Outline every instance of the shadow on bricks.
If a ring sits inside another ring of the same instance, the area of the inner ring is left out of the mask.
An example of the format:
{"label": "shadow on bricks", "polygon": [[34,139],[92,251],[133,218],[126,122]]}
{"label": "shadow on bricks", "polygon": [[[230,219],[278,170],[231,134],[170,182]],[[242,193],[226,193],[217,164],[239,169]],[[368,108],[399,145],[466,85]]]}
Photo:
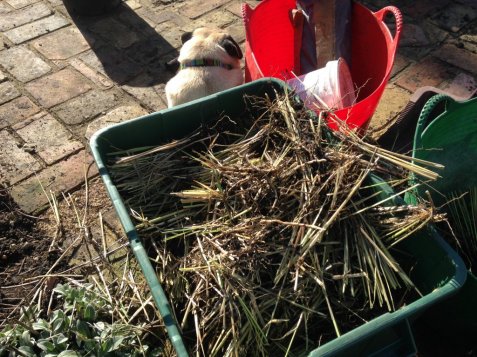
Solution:
{"label": "shadow on bricks", "polygon": [[69,8],[65,1],[65,6],[76,26],[80,31],[92,50],[81,55],[81,60],[106,75],[119,85],[127,84],[136,87],[148,87],[167,82],[174,74],[169,71],[165,67],[167,60],[178,56],[177,50],[152,27],[125,3],[121,3],[114,11],[105,15],[91,16],[82,16],[75,13]]}

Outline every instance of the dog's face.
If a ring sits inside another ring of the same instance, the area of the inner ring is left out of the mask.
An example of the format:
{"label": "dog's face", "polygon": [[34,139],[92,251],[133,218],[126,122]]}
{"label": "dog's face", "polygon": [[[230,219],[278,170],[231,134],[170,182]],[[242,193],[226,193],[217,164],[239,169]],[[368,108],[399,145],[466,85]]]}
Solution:
{"label": "dog's face", "polygon": [[[240,61],[243,57],[242,51],[237,43],[228,33],[223,30],[214,28],[199,28],[192,32],[186,32],[180,37],[183,44],[178,58],[178,62],[203,58],[212,58],[229,64],[236,68],[240,68]],[[174,60],[168,63],[170,65],[174,65]]]}

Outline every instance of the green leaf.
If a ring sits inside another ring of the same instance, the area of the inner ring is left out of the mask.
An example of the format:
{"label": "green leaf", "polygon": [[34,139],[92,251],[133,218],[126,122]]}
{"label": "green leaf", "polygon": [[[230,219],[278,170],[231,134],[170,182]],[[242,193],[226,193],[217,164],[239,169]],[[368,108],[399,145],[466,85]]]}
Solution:
{"label": "green leaf", "polygon": [[98,342],[97,341],[93,339],[90,339],[85,341],[85,345],[84,349],[87,350],[95,350],[98,344]]}
{"label": "green leaf", "polygon": [[82,356],[78,353],[72,350],[66,350],[62,352],[56,357],[80,357]]}
{"label": "green leaf", "polygon": [[96,316],[96,312],[94,306],[90,304],[88,304],[85,309],[84,312],[84,319],[88,321],[92,321],[94,320]]}
{"label": "green leaf", "polygon": [[107,327],[107,329],[103,330],[100,335],[100,339],[105,341],[110,338],[110,331]]}
{"label": "green leaf", "polygon": [[64,319],[60,318],[56,318],[52,323],[53,331],[55,333],[57,333],[64,330],[65,324],[66,326]]}
{"label": "green leaf", "polygon": [[81,336],[82,339],[86,339],[91,337],[92,334],[89,326],[87,323],[81,320],[77,320],[76,323],[75,330],[76,328],[76,334],[80,336]]}
{"label": "green leaf", "polygon": [[51,329],[48,330],[40,331],[39,336],[36,337],[37,340],[42,339],[47,339],[51,338],[52,333]]}
{"label": "green leaf", "polygon": [[22,346],[17,349],[21,352],[22,352],[24,356],[29,357],[36,357],[36,355],[32,348],[29,346]]}
{"label": "green leaf", "polygon": [[55,310],[53,313],[52,322],[58,319],[63,319],[65,318],[65,314],[63,310]]}
{"label": "green leaf", "polygon": [[36,343],[37,347],[38,347],[44,351],[49,352],[54,352],[55,350],[55,346],[51,341],[47,340],[41,340]]}
{"label": "green leaf", "polygon": [[67,343],[69,339],[65,335],[61,334],[59,334],[56,339],[56,344],[62,344]]}
{"label": "green leaf", "polygon": [[124,336],[115,336],[113,337],[107,341],[107,345],[106,352],[111,352],[116,351],[120,347],[122,343],[125,338]]}
{"label": "green leaf", "polygon": [[59,284],[52,290],[55,292],[61,295],[65,296],[67,295],[68,287],[66,284]]}
{"label": "green leaf", "polygon": [[32,344],[30,332],[27,330],[23,332],[21,338],[21,344],[25,346],[29,346],[33,347],[33,344]]}
{"label": "green leaf", "polygon": [[45,320],[43,319],[39,319],[38,321],[33,323],[32,326],[34,330],[41,331],[49,331],[51,328],[50,324]]}
{"label": "green leaf", "polygon": [[105,330],[106,326],[106,324],[104,322],[100,321],[94,324],[94,326],[95,326],[97,330],[101,331]]}

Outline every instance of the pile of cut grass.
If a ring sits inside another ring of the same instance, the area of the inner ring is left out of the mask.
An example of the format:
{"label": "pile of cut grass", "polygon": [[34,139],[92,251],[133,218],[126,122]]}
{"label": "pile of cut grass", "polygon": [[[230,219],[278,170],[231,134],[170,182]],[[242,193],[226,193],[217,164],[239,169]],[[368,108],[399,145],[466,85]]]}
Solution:
{"label": "pile of cut grass", "polygon": [[334,132],[290,96],[280,95],[274,100],[259,98],[251,102],[260,114],[241,118],[223,118],[216,123],[201,127],[186,138],[153,148],[113,154],[109,168],[114,181],[137,224],[138,232],[150,248],[150,253],[184,334],[196,354],[208,356],[293,355],[309,351],[379,314],[399,308],[396,297],[416,288],[393,256],[392,247],[432,220],[432,210],[425,206],[395,206],[394,199],[397,194],[379,194],[387,187],[393,187],[397,193],[406,186],[410,171],[430,181],[437,177],[433,172],[412,163],[410,158],[378,148],[346,130]]}

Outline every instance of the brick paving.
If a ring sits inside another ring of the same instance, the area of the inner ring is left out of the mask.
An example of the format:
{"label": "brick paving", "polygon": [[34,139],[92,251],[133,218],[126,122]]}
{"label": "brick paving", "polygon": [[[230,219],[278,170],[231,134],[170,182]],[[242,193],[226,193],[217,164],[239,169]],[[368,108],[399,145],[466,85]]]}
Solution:
{"label": "brick paving", "polygon": [[[173,74],[166,71],[163,63],[175,56],[180,46],[180,34],[202,25],[215,25],[229,30],[237,41],[243,44],[245,38],[241,17],[240,0],[126,0],[111,14],[93,17],[72,17],[61,0],[0,0],[0,183],[11,187],[13,197],[23,210],[30,213],[37,212],[48,204],[41,187],[58,193],[75,190],[84,183],[85,167],[89,167],[88,176],[97,175],[89,153],[88,140],[95,131],[105,126],[166,108],[164,85]],[[373,11],[394,3],[404,13],[404,27],[391,78],[371,124],[376,126],[397,116],[417,88],[429,85],[438,87],[457,95],[467,95],[477,87],[477,2],[473,0],[432,0],[410,1],[362,0]],[[259,2],[246,1],[254,5]]]}

